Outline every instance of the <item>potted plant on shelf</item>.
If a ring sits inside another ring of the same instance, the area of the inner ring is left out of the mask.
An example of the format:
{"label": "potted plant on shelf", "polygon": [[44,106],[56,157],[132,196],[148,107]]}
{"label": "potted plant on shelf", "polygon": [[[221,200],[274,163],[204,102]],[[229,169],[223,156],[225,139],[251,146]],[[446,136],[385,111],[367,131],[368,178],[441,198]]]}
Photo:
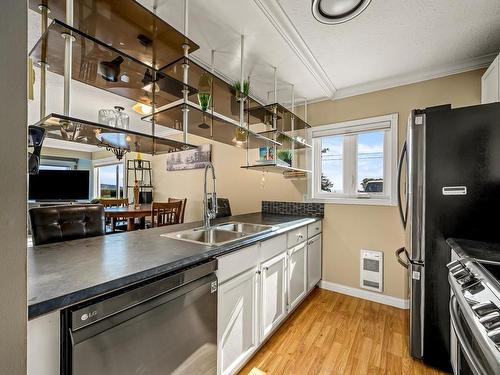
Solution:
{"label": "potted plant on shelf", "polygon": [[237,100],[237,101],[246,100],[249,94],[250,83],[248,80],[244,80],[242,85],[240,81],[235,81],[234,85],[233,83],[233,88],[235,92],[235,96]]}
{"label": "potted plant on shelf", "polygon": [[277,151],[277,156],[279,160],[285,163],[289,166],[291,167],[292,165],[292,151],[289,149],[281,149]]}

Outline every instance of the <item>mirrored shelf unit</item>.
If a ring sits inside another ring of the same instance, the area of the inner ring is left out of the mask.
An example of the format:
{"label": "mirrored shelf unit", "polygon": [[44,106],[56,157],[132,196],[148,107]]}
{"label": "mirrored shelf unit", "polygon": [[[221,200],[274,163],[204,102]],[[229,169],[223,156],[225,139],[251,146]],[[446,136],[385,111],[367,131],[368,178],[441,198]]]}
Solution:
{"label": "mirrored shelf unit", "polygon": [[45,129],[48,138],[81,143],[106,148],[124,153],[131,152],[137,152],[156,155],[196,148],[196,146],[180,142],[173,140],[114,127],[108,126],[101,124],[52,113],[33,125],[39,126]]}
{"label": "mirrored shelf unit", "polygon": [[[182,91],[185,86],[180,82],[170,77],[158,72],[132,57],[125,54],[69,26],[58,20],[54,20],[29,54],[35,64],[42,62],[46,63],[48,71],[63,76],[64,72],[65,41],[63,35],[68,34],[75,37],[72,48],[73,52],[72,65],[72,79],[143,104],[161,106],[171,103],[182,97]],[[197,93],[195,88],[189,87],[190,92]]]}
{"label": "mirrored shelf unit", "polygon": [[204,111],[199,104],[189,101],[185,103],[182,99],[178,104],[159,111],[152,115],[142,117],[147,121],[152,121],[153,117],[156,125],[167,127],[182,132],[183,130],[183,111],[187,110],[189,115],[188,120],[188,126],[187,130],[189,134],[217,141],[225,144],[242,148],[248,148],[257,149],[260,147],[271,147],[280,146],[279,142],[268,138],[263,135],[254,132],[244,126],[240,126],[239,122],[230,117],[225,116],[215,111],[210,108]]}
{"label": "mirrored shelf unit", "polygon": [[[164,67],[184,56],[184,45],[189,46],[189,53],[196,51],[199,46],[160,18],[137,2],[130,0],[73,0],[73,27],[108,46],[116,49],[136,60],[158,71]],[[49,16],[53,19],[66,20],[66,0],[29,0],[29,8],[40,13],[40,5],[46,6],[49,10]]]}
{"label": "mirrored shelf unit", "polygon": [[[216,75],[211,71],[198,64],[188,57],[184,57],[162,69],[160,73],[179,82],[183,82],[183,76],[184,66],[187,66],[188,75],[187,82],[188,96],[187,100],[192,103],[196,103],[201,107],[208,109],[234,122],[240,122],[240,102],[237,97],[236,92],[232,84],[227,82]],[[243,108],[244,114],[246,114],[245,108],[249,105],[246,99]],[[248,118],[243,121],[248,123]]]}
{"label": "mirrored shelf unit", "polygon": [[248,150],[247,165],[241,166],[243,168],[265,172],[280,173],[289,178],[302,178],[312,171],[306,169],[307,163],[312,147],[307,141],[307,130],[311,127],[306,122],[282,105],[277,103],[262,106],[257,103],[251,103],[247,110],[249,122],[249,127],[260,134],[276,142],[273,147],[268,149],[260,148],[258,153]]}

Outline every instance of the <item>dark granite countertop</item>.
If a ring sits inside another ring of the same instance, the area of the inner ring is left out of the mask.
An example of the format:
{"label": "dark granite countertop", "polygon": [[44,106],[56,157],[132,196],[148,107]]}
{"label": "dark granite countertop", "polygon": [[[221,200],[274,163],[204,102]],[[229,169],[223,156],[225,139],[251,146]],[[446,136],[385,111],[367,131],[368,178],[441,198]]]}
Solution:
{"label": "dark granite countertop", "polygon": [[30,319],[55,310],[61,309],[80,302],[159,275],[177,271],[190,266],[236,250],[240,248],[316,221],[322,218],[256,213],[214,220],[215,222],[237,221],[278,226],[279,230],[219,246],[207,246],[163,237],[161,234],[201,226],[201,222],[196,222],[171,226],[56,243],[28,248],[28,315]]}
{"label": "dark granite countertop", "polygon": [[491,243],[471,240],[463,239],[450,238],[446,240],[450,246],[459,256],[473,258],[479,260],[491,261],[500,262],[500,243]]}

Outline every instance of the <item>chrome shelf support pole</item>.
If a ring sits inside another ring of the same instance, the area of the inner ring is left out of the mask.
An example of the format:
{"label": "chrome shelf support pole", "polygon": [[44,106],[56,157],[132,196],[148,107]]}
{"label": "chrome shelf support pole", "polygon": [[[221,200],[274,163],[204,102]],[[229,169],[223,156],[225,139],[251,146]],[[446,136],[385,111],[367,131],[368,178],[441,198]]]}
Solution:
{"label": "chrome shelf support pole", "polygon": [[[63,112],[65,116],[69,116],[71,109],[71,98],[72,64],[72,53],[73,41],[75,40],[74,36],[66,33],[62,35],[65,40],[64,67],[64,97]],[[73,25],[73,0],[66,0],[66,24],[72,27]]]}
{"label": "chrome shelf support pole", "polygon": [[[46,114],[46,78],[47,66],[46,61],[40,61],[40,119],[44,118]],[[47,30],[48,24],[48,14],[50,11],[48,7],[42,4],[38,6],[41,12],[41,35],[43,36]],[[44,45],[42,51],[42,56],[46,57],[46,45],[44,41]]]}

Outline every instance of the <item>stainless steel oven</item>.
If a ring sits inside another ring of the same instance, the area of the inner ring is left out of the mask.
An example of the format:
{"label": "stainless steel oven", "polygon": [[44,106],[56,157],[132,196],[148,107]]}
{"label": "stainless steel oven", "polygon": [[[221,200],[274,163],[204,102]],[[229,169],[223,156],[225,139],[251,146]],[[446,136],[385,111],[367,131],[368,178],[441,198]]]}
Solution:
{"label": "stainless steel oven", "polygon": [[452,367],[455,375],[487,375],[500,374],[500,300],[494,283],[497,283],[478,261],[471,259],[460,259],[448,264],[449,272],[448,278],[451,288],[450,311],[451,330],[450,345]]}
{"label": "stainless steel oven", "polygon": [[181,375],[202,375],[216,374],[217,346],[216,338],[217,302],[217,279],[215,275],[216,261],[211,261],[166,277],[158,278],[110,295],[67,309],[63,315],[63,339],[62,348],[63,366],[62,375],[121,375],[125,374],[144,375],[176,374]]}

